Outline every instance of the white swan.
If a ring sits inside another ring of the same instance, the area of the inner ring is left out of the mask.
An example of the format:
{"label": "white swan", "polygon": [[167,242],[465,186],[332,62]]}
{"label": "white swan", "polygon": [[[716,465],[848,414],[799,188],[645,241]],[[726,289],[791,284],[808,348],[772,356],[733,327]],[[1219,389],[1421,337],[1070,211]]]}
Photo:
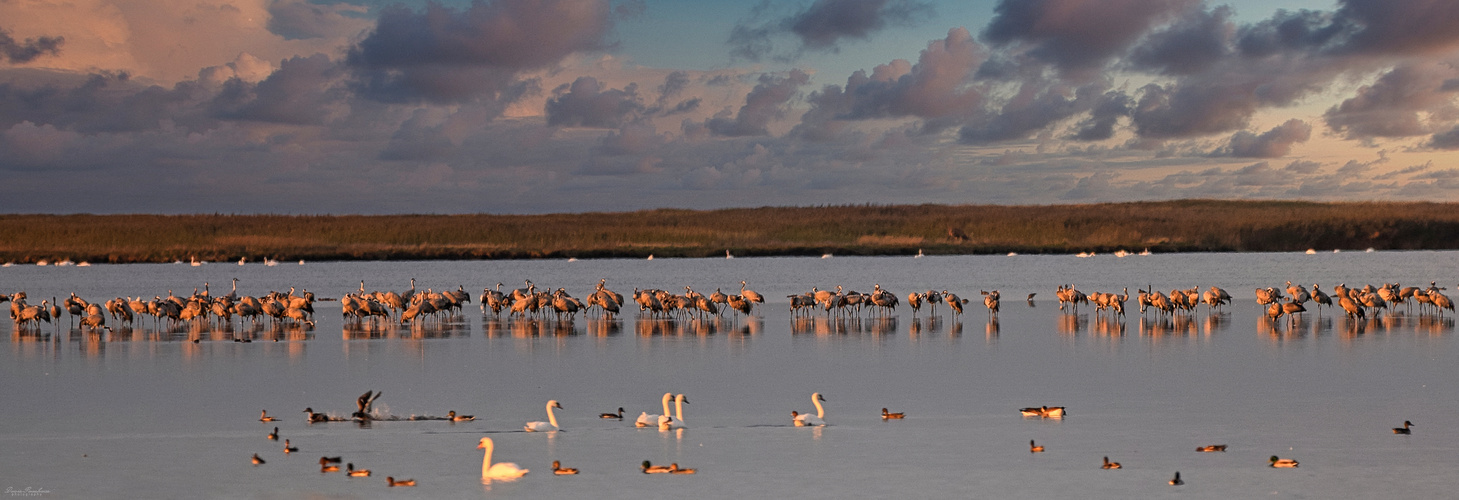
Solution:
{"label": "white swan", "polygon": [[673,398],[673,394],[666,392],[662,398],[663,415],[653,415],[642,412],[635,423],[636,427],[648,427],[655,426],[659,424],[660,417],[669,414],[669,401]]}
{"label": "white swan", "polygon": [[688,403],[684,394],[678,394],[675,398],[675,414],[671,419],[666,415],[659,417],[659,430],[664,431],[682,428],[687,428],[682,418],[683,405]]}
{"label": "white swan", "polygon": [[803,414],[797,414],[794,421],[796,426],[822,426],[826,425],[824,421],[825,413],[824,406],[820,403],[827,400],[818,392],[812,394],[812,401],[817,410],[817,415]]}
{"label": "white swan", "polygon": [[546,408],[548,416],[549,422],[535,421],[527,423],[524,428],[527,432],[546,432],[559,430],[558,425],[552,408],[564,409],[556,400],[552,400],[547,403]]}
{"label": "white swan", "polygon": [[527,474],[530,470],[520,468],[517,464],[508,462],[493,464],[491,463],[494,446],[493,440],[488,437],[482,437],[479,443],[478,449],[485,449],[482,465],[482,479],[489,479],[513,480]]}

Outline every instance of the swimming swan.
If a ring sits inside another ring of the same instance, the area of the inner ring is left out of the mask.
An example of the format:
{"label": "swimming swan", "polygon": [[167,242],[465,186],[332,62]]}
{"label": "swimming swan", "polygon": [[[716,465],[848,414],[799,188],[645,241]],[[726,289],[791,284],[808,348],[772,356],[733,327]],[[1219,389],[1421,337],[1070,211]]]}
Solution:
{"label": "swimming swan", "polygon": [[546,408],[549,420],[549,422],[543,422],[539,421],[529,422],[525,425],[524,429],[529,432],[542,432],[555,431],[559,430],[558,425],[552,408],[564,409],[556,400],[552,400],[547,403]]}
{"label": "swimming swan", "polygon": [[529,472],[529,470],[519,468],[517,464],[508,462],[493,464],[491,462],[494,447],[494,443],[492,439],[488,437],[482,437],[479,442],[478,449],[485,449],[482,465],[482,479],[489,479],[513,480],[521,477]]}
{"label": "swimming swan", "polygon": [[665,393],[662,398],[662,402],[663,414],[659,415],[653,415],[642,412],[635,423],[636,427],[649,427],[657,425],[660,416],[669,414],[669,402],[673,397],[673,393]]}
{"label": "swimming swan", "polygon": [[689,403],[684,394],[678,394],[675,398],[675,415],[671,418],[667,415],[659,416],[659,430],[664,431],[682,428],[687,428],[683,421],[682,417],[683,405]]}
{"label": "swimming swan", "polygon": [[812,394],[812,401],[817,410],[816,415],[794,413],[794,422],[796,426],[822,426],[826,425],[824,421],[825,413],[824,406],[820,403],[827,400],[818,392]]}

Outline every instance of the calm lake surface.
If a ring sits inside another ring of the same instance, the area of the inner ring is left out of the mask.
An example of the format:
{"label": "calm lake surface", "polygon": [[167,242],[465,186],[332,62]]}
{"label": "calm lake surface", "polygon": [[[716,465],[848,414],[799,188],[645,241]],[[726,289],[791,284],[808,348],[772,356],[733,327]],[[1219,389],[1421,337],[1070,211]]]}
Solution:
{"label": "calm lake surface", "polygon": [[[466,288],[473,302],[455,316],[421,325],[361,325],[341,321],[338,302],[316,302],[316,326],[155,327],[149,318],[104,336],[70,327],[70,318],[36,328],[0,322],[11,344],[0,356],[0,488],[50,498],[501,498],[1030,497],[1101,498],[1440,498],[1453,496],[1459,453],[1459,369],[1452,318],[1401,310],[1358,322],[1330,309],[1295,322],[1266,320],[1251,291],[1256,287],[1318,284],[1449,286],[1459,280],[1459,252],[1345,252],[1316,254],[1180,254],[1124,257],[1022,256],[878,257],[436,262],[374,262],[172,265],[19,266],[0,268],[0,293],[27,291],[30,304],[75,293],[95,303],[121,296],[187,295],[205,282],[220,296],[236,276],[241,296],[297,287],[330,299],[358,289],[385,290]],[[625,296],[635,288],[738,292],[741,279],[769,299],[751,318],[662,322],[627,313],[612,321],[579,315],[572,323],[484,316],[475,300],[485,286],[521,287],[524,279],[583,298],[601,278]],[[1223,286],[1237,299],[1223,313],[1141,318],[1133,298],[1123,321],[1084,309],[1061,313],[1053,294],[1065,282],[1087,292]],[[876,283],[896,293],[905,302],[893,316],[791,316],[785,296],[818,287],[869,292]],[[366,390],[383,391],[375,410],[389,416],[475,414],[473,422],[407,421],[305,423],[304,407],[346,417]],[[637,429],[630,422],[642,411],[658,414],[663,392],[685,393],[684,431]],[[512,461],[533,471],[519,481],[482,484],[478,440],[486,435],[495,438],[495,461]],[[952,291],[971,301],[960,318],[944,307],[912,315],[904,296],[929,289]],[[794,428],[790,411],[813,412],[811,393],[825,395],[827,428]],[[337,456],[375,473],[367,479],[318,472],[321,455]],[[544,405],[555,398],[561,433],[522,433],[524,422],[546,419]],[[642,460],[699,468],[694,476],[643,475],[637,469]],[[1063,420],[1025,419],[1018,407],[1065,405],[1071,414]],[[1002,313],[990,321],[978,290],[1001,290]],[[1301,461],[1298,469],[1269,469],[1271,454]],[[386,488],[386,475],[419,480],[417,488]],[[583,470],[580,476],[554,477],[552,460]],[[621,406],[628,411],[624,422],[596,417]],[[908,413],[903,421],[882,421],[881,408]],[[1196,453],[1196,446],[1226,443],[1226,453]],[[1415,423],[1411,437],[1390,432],[1406,419]],[[1103,456],[1122,463],[1123,470],[1100,470]],[[283,420],[259,423],[261,408]],[[282,437],[301,450],[285,456]],[[1177,470],[1187,485],[1165,484]],[[1029,454],[1030,439],[1048,450]],[[275,425],[282,440],[265,439]]]}

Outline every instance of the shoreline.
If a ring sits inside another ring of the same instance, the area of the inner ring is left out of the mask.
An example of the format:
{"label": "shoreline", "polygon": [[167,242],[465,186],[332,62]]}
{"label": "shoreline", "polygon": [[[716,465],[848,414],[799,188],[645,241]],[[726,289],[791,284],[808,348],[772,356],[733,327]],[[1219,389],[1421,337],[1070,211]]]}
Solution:
{"label": "shoreline", "polygon": [[1459,204],[1422,202],[1344,202],[1179,200],[1175,201],[1033,206],[957,205],[878,205],[744,208],[700,211],[664,209],[631,212],[530,215],[375,215],[0,215],[0,263],[29,264],[40,262],[141,263],[265,261],[477,260],[725,257],[726,250],[736,257],[845,255],[886,256],[986,254],[1059,254],[1137,252],[1147,249],[1155,253],[1365,250],[1459,250]]}

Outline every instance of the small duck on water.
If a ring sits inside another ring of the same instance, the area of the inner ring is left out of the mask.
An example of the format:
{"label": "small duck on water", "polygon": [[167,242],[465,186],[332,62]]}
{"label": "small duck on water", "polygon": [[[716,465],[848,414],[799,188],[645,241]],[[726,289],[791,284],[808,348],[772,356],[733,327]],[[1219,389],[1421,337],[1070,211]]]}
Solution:
{"label": "small duck on water", "polygon": [[371,471],[367,469],[363,469],[357,470],[354,468],[352,463],[347,463],[347,475],[350,477],[368,477],[371,475]]}
{"label": "small duck on water", "polygon": [[697,469],[691,468],[680,468],[677,463],[672,463],[669,467],[669,474],[693,474],[697,473]]}
{"label": "small duck on water", "polygon": [[277,420],[276,418],[268,415],[266,409],[261,411],[261,416],[259,420],[261,422],[272,422]]}
{"label": "small duck on water", "polygon": [[1041,445],[1035,445],[1034,440],[1030,440],[1029,444],[1031,453],[1040,453],[1045,451],[1045,447]]}
{"label": "small duck on water", "polygon": [[274,427],[272,432],[268,435],[268,439],[271,440],[277,441],[278,437],[278,427]]}
{"label": "small duck on water", "polygon": [[1209,445],[1196,448],[1198,452],[1225,452],[1227,448],[1227,445]]}
{"label": "small duck on water", "polygon": [[575,475],[579,473],[578,469],[574,468],[562,468],[560,462],[561,461],[554,460],[552,464],[552,470],[555,475]]}
{"label": "small duck on water", "polygon": [[474,415],[457,415],[455,411],[453,410],[448,412],[447,416],[447,420],[454,422],[472,421],[475,420]]}
{"label": "small duck on water", "polygon": [[1102,469],[1122,469],[1122,465],[1118,462],[1111,462],[1106,455],[1103,459]]}
{"label": "small duck on water", "polygon": [[1414,425],[1409,421],[1405,420],[1402,428],[1393,428],[1392,430],[1394,434],[1409,435],[1412,433],[1410,427]]}
{"label": "small duck on water", "polygon": [[255,453],[252,457],[252,461],[253,465],[257,466],[258,465],[262,465],[266,463],[266,461],[260,457]]}
{"label": "small duck on water", "polygon": [[1299,462],[1291,459],[1281,459],[1274,455],[1269,458],[1270,467],[1279,468],[1296,468],[1299,466]]}
{"label": "small duck on water", "polygon": [[387,476],[387,485],[391,487],[412,487],[416,486],[416,479],[410,479],[396,480],[391,476]]}
{"label": "small duck on water", "polygon": [[890,413],[887,408],[882,408],[882,420],[895,419],[905,419],[905,413],[903,412]]}
{"label": "small duck on water", "polygon": [[666,473],[670,473],[670,468],[666,466],[653,466],[649,460],[644,460],[641,465],[641,469],[643,473],[647,474]]}
{"label": "small duck on water", "polygon": [[600,419],[615,419],[622,420],[623,418],[624,408],[619,407],[616,414],[614,413],[604,413],[600,414]]}

